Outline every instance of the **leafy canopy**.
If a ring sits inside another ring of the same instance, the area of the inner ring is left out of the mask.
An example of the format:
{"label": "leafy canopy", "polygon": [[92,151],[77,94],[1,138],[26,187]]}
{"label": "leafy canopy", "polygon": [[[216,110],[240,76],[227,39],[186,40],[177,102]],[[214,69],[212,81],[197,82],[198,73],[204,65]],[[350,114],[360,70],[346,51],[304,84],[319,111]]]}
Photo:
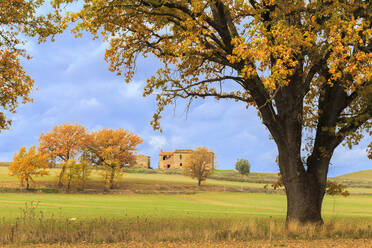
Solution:
{"label": "leafy canopy", "polygon": [[11,176],[17,176],[22,186],[26,180],[28,189],[30,182],[34,183],[33,176],[37,175],[41,176],[49,174],[47,170],[48,166],[48,155],[42,154],[37,150],[36,146],[31,146],[28,152],[25,147],[22,147],[19,152],[14,154],[13,160],[8,168]]}
{"label": "leafy canopy", "polygon": [[53,24],[59,21],[59,14],[45,16],[37,15],[36,12],[43,2],[43,0],[1,0],[0,3],[0,106],[2,109],[0,113],[0,130],[8,128],[12,121],[6,119],[5,112],[15,113],[20,99],[22,104],[33,101],[29,95],[32,89],[34,82],[21,66],[21,57],[31,59],[26,53],[22,46],[26,42],[20,38],[20,34],[24,34],[30,36],[38,36],[40,42],[45,40],[49,35],[54,35],[62,30]]}
{"label": "leafy canopy", "polygon": [[248,175],[250,172],[250,168],[251,166],[248,160],[244,159],[238,159],[236,163],[235,164],[235,169],[242,175]]}
{"label": "leafy canopy", "polygon": [[214,171],[214,153],[206,147],[196,147],[196,148],[191,154],[189,163],[185,164],[184,171],[185,175],[187,175],[194,179],[195,177],[198,181],[198,185],[200,186],[201,182],[206,180],[208,176],[210,176]]}
{"label": "leafy canopy", "polygon": [[81,125],[77,123],[75,124],[63,123],[60,125],[55,127],[50,131],[46,133],[42,133],[39,138],[40,150],[44,153],[49,154],[52,159],[56,161],[61,161],[65,162],[71,159],[75,158],[82,152],[84,147],[88,141],[88,137],[85,128]]}
{"label": "leafy canopy", "polygon": [[135,156],[134,152],[137,150],[137,146],[143,142],[143,139],[139,137],[139,136],[121,128],[115,130],[106,128],[101,129],[101,130],[93,132],[89,135],[89,142],[83,151],[84,159],[90,161],[93,165],[100,166],[104,169],[103,176],[107,185],[113,189],[116,178],[121,175],[121,169],[124,167],[132,167],[135,163]]}
{"label": "leafy canopy", "polygon": [[91,154],[93,164],[100,165],[106,165],[112,167],[119,167],[132,166],[135,160],[134,151],[137,150],[137,146],[143,142],[143,141],[139,136],[128,131],[120,128],[116,130],[112,129],[104,128],[102,129],[91,133],[89,142],[87,146],[86,151]]}
{"label": "leafy canopy", "polygon": [[88,136],[86,132],[85,127],[77,123],[76,124],[62,123],[61,125],[55,126],[52,130],[47,133],[41,133],[39,138],[40,150],[43,154],[48,154],[50,160],[50,164],[60,163],[58,164],[62,169],[60,173],[58,181],[58,184],[61,188],[64,184],[63,180],[64,181],[70,182],[70,180],[65,180],[64,177],[65,171],[71,160],[75,159],[77,157],[82,153],[84,148],[88,142]]}
{"label": "leafy canopy", "polygon": [[[143,95],[155,93],[158,108],[151,123],[156,130],[160,128],[159,121],[165,106],[175,103],[179,97],[191,101],[197,97],[210,97],[232,99],[257,108],[264,123],[277,143],[283,141],[283,133],[287,124],[286,120],[298,120],[300,127],[306,129],[308,144],[307,151],[329,155],[337,145],[345,140],[349,147],[358,143],[366,133],[371,135],[372,117],[372,27],[372,2],[365,0],[313,0],[307,1],[257,0],[134,0],[120,1],[84,0],[84,5],[80,11],[68,14],[63,23],[75,23],[74,33],[79,34],[85,30],[97,36],[102,35],[111,44],[106,53],[106,58],[110,63],[110,69],[120,74],[124,73],[128,82],[132,79],[135,69],[136,58],[141,54],[154,56],[163,62],[163,67],[152,77],[148,79]],[[74,0],[54,0],[54,6],[59,9],[64,4],[74,3]],[[327,146],[317,145],[316,139],[327,140]]]}

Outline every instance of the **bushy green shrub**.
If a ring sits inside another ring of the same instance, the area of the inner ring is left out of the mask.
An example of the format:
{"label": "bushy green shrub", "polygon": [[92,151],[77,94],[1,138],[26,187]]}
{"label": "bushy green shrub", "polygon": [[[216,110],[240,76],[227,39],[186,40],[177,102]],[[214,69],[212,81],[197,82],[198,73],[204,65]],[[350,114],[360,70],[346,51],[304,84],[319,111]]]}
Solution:
{"label": "bushy green shrub", "polygon": [[250,168],[251,166],[248,160],[244,159],[238,159],[235,165],[235,169],[242,175],[248,175],[250,172]]}

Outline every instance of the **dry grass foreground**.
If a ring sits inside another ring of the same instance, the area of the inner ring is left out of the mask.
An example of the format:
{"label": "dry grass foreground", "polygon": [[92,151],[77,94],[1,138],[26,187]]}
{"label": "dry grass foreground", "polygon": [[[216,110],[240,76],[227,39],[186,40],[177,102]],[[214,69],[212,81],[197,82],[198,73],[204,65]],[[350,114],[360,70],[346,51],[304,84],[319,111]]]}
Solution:
{"label": "dry grass foreground", "polygon": [[[336,241],[347,240],[370,240],[372,245],[372,233],[371,222],[366,220],[356,220],[350,219],[346,220],[328,221],[322,226],[302,226],[292,222],[285,230],[283,219],[264,219],[260,218],[243,221],[235,221],[228,219],[178,219],[162,219],[157,221],[145,219],[133,219],[111,220],[99,219],[87,221],[79,221],[51,219],[45,219],[41,217],[29,216],[23,219],[19,219],[16,223],[8,222],[0,223],[0,245],[28,245],[47,244],[81,244],[85,243],[90,244],[129,244],[133,243],[144,244],[149,241],[153,244],[163,242],[187,244],[191,245],[195,243],[202,244],[210,242],[225,244],[240,241],[244,243],[257,242],[263,244],[288,240],[288,242],[310,242],[318,240],[320,242],[331,239]],[[346,243],[339,242],[340,246]]]}
{"label": "dry grass foreground", "polygon": [[217,248],[233,247],[236,248],[251,248],[292,247],[311,248],[315,247],[320,248],[332,247],[339,248],[368,248],[372,247],[372,240],[364,239],[352,240],[354,239],[347,239],[333,240],[327,239],[325,240],[310,240],[312,241],[300,240],[296,241],[292,240],[270,241],[258,241],[240,242],[236,241],[228,242],[189,242],[191,243],[179,242],[132,242],[108,244],[90,244],[82,243],[73,245],[64,243],[62,244],[55,244],[51,245],[43,244],[20,246],[6,246],[9,247],[33,247],[60,248],[64,247],[69,248],[93,248],[97,247],[104,248],[122,248],[120,247],[130,248],[197,248],[201,247],[206,248],[210,247]]}

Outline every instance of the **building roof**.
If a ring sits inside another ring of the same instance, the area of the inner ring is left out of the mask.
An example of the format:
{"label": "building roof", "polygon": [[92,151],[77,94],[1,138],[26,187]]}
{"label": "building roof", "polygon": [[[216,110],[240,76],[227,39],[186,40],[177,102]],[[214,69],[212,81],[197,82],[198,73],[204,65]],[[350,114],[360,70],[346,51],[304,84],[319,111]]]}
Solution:
{"label": "building roof", "polygon": [[191,149],[177,149],[173,152],[163,152],[163,150],[161,150],[161,153],[160,151],[159,156],[171,156],[175,154],[173,153],[190,153],[194,151]]}
{"label": "building roof", "polygon": [[172,156],[173,154],[173,152],[165,152],[161,151],[159,155],[162,156]]}
{"label": "building roof", "polygon": [[191,149],[177,149],[173,152],[176,153],[190,153],[194,151]]}
{"label": "building roof", "polygon": [[135,156],[137,157],[150,157],[150,156],[142,154],[138,154],[138,155]]}

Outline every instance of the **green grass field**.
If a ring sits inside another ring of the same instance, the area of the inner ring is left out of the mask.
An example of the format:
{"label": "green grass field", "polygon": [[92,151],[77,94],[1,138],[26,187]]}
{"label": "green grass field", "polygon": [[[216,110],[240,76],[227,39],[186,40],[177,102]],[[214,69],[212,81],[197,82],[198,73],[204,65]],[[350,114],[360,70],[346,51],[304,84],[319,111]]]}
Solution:
{"label": "green grass field", "polygon": [[[92,218],[98,216],[113,217],[117,216],[144,217],[148,216],[161,218],[168,217],[187,217],[187,216],[212,218],[242,218],[256,216],[263,216],[284,217],[286,212],[286,202],[285,195],[281,194],[214,192],[208,192],[192,194],[149,194],[124,194],[120,191],[119,194],[65,194],[61,193],[53,194],[31,193],[0,193],[0,217],[13,219],[17,217],[25,204],[31,202],[38,203],[38,210],[48,215],[64,217]],[[353,195],[346,197],[325,197],[323,212],[324,217],[361,217],[372,218],[372,195]],[[150,187],[163,184],[176,185],[196,185],[195,180],[182,175],[125,173],[121,180],[129,184],[141,183]],[[265,184],[257,183],[226,181],[209,179],[203,184],[230,187],[245,187],[262,189]],[[17,185],[16,177],[9,176],[7,167],[0,167],[0,182],[5,185],[9,183]],[[342,178],[364,181],[369,180],[371,171],[363,171],[343,176]],[[58,169],[51,169],[50,175],[35,179],[39,181],[54,182],[58,174]],[[372,193],[372,188],[347,188],[352,193]],[[99,171],[92,170],[91,180],[100,180]],[[255,177],[264,177],[266,174],[260,175],[256,173]],[[219,171],[216,173],[232,173]],[[333,207],[335,202],[335,210]]]}
{"label": "green grass field", "polygon": [[343,180],[347,179],[350,180],[354,180],[367,181],[372,182],[372,169],[370,170],[364,170],[347,174],[336,177],[334,178]]}
{"label": "green grass field", "polygon": [[[125,217],[172,218],[176,217],[181,218],[186,217],[209,218],[246,218],[262,216],[284,218],[286,211],[286,200],[284,195],[276,194],[242,193],[227,193],[220,192],[216,193],[201,193],[190,195],[154,195],[134,194],[124,195],[70,194],[49,194],[27,193],[4,193],[0,194],[0,218],[13,219],[19,216],[26,203],[30,204],[31,202],[38,203],[37,211],[42,211],[46,216],[65,217],[70,218]],[[359,196],[353,195],[347,198],[341,197],[326,197],[323,209],[323,217],[328,218],[370,218],[372,222],[372,196]],[[333,211],[333,204],[335,201],[335,208]]]}
{"label": "green grass field", "polygon": [[[8,176],[7,167],[0,167],[0,187],[5,193],[0,193],[0,244],[23,244],[74,243],[79,245],[89,242],[96,244],[107,243],[134,242],[136,248],[142,242],[196,242],[198,248],[202,242],[219,242],[265,240],[303,240],[308,241],[316,239],[370,239],[372,235],[372,188],[364,187],[347,188],[352,194],[348,197],[337,196],[335,197],[325,196],[322,213],[325,223],[322,228],[294,226],[286,230],[284,226],[286,213],[286,198],[285,194],[237,192],[242,188],[262,190],[265,183],[256,182],[272,180],[276,174],[252,174],[252,182],[226,181],[219,179],[208,179],[201,188],[196,186],[196,181],[179,174],[167,174],[162,172],[142,173],[137,172],[125,173],[121,179],[117,189],[107,192],[103,191],[103,184],[98,171],[93,170],[89,183],[90,188],[82,193],[46,193],[42,189],[50,187],[54,188],[59,169],[50,169],[50,175],[35,179],[40,182],[36,187],[36,191],[11,193],[7,190],[19,189],[17,178]],[[369,174],[364,172],[358,175],[352,175],[352,183],[368,182]],[[217,171],[221,177],[234,175],[228,171]],[[102,187],[97,191],[89,191],[95,187]]]}

